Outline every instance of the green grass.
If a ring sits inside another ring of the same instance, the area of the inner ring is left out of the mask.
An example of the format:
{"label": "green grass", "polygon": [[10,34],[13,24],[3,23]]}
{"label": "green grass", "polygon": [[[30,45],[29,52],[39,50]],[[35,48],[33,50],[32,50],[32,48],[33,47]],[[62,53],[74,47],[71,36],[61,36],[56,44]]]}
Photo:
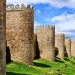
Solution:
{"label": "green grass", "polygon": [[[75,59],[74,61],[75,57],[72,58],[65,58],[65,60],[61,60],[57,62],[50,62],[46,60],[42,59],[38,59],[34,60],[34,66],[28,66],[20,63],[14,62],[12,62],[6,65],[6,67],[7,75],[58,75],[59,71],[56,70],[60,70],[60,74],[61,73],[64,75],[75,75]],[[66,64],[69,66],[65,67],[65,65]]]}

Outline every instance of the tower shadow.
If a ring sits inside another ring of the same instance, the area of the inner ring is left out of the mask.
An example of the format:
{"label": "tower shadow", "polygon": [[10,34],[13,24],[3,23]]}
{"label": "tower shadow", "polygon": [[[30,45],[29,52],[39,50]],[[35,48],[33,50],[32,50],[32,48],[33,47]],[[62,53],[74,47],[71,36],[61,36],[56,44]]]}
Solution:
{"label": "tower shadow", "polygon": [[68,57],[68,54],[66,50],[66,46],[64,46],[65,56],[66,57]]}
{"label": "tower shadow", "polygon": [[34,62],[34,66],[36,66],[46,68],[51,67],[51,66],[46,64]]}
{"label": "tower shadow", "polygon": [[6,63],[10,63],[11,61],[11,55],[9,46],[6,46]]}
{"label": "tower shadow", "polygon": [[20,74],[18,73],[6,72],[6,75],[30,75],[28,74]]}
{"label": "tower shadow", "polygon": [[38,43],[38,41],[36,41],[36,55],[35,59],[39,59],[40,57],[40,53]]}
{"label": "tower shadow", "polygon": [[55,47],[55,56],[56,58],[59,52],[57,47]]}

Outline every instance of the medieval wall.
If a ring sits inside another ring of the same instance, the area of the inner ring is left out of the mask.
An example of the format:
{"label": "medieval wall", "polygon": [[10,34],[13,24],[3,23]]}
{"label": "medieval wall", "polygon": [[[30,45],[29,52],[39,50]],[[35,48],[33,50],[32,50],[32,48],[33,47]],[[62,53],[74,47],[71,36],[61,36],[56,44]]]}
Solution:
{"label": "medieval wall", "polygon": [[55,59],[55,47],[54,49],[55,45],[55,26],[37,26],[36,28],[37,40],[38,44],[38,48],[40,55],[39,53],[40,57],[41,58],[45,59],[49,61],[54,61]]}
{"label": "medieval wall", "polygon": [[62,58],[60,59],[64,59],[65,51],[64,51],[65,39],[64,34],[55,34],[55,47],[58,48],[58,53],[57,57]]}
{"label": "medieval wall", "polygon": [[6,75],[6,0],[0,0],[0,75]]}
{"label": "medieval wall", "polygon": [[71,57],[71,39],[69,38],[65,38],[65,43],[67,55],[69,57]]}
{"label": "medieval wall", "polygon": [[35,32],[34,35],[34,59],[36,56],[36,52],[37,40],[37,36]]}
{"label": "medieval wall", "polygon": [[71,56],[75,56],[75,40],[71,40]]}
{"label": "medieval wall", "polygon": [[15,5],[11,5],[11,6],[6,8],[6,32],[7,46],[9,47],[11,55],[11,60],[15,61],[29,65],[33,65],[34,54],[33,50],[34,52],[34,11],[33,7],[32,7],[29,5],[25,6],[22,4],[21,6],[17,5],[13,6]]}

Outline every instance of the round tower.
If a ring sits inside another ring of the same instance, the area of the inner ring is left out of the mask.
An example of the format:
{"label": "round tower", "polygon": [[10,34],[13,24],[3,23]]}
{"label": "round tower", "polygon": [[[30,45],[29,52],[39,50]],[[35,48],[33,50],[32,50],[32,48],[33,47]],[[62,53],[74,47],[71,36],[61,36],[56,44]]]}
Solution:
{"label": "round tower", "polygon": [[71,39],[69,38],[65,38],[65,43],[67,55],[69,57],[71,57]]}
{"label": "round tower", "polygon": [[45,60],[51,61],[55,61],[55,26],[37,26],[36,31],[37,36],[38,48],[40,54],[40,58],[47,59]]}
{"label": "round tower", "polygon": [[13,3],[11,6],[6,8],[7,12],[6,10],[6,26],[7,24],[6,28],[7,28],[6,32],[7,46],[9,46],[10,51],[11,55],[11,60],[23,63],[29,65],[33,65],[34,54],[33,50],[34,52],[34,11],[33,7],[32,7],[29,5],[25,6],[22,4],[21,6],[17,4],[17,5],[14,6]]}
{"label": "round tower", "polygon": [[64,34],[55,34],[55,47],[58,48],[58,53],[57,57],[62,58],[60,59],[64,59],[65,52],[64,49],[65,43]]}
{"label": "round tower", "polygon": [[75,40],[71,40],[71,56],[75,56]]}

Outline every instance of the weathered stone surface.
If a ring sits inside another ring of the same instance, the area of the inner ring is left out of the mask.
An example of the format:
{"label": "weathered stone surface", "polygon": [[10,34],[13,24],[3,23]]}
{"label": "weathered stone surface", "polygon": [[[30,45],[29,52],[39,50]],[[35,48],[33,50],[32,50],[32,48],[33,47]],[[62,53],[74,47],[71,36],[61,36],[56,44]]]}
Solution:
{"label": "weathered stone surface", "polygon": [[0,0],[0,75],[6,75],[6,0]]}
{"label": "weathered stone surface", "polygon": [[37,46],[36,48],[37,44],[37,36],[35,32],[34,35],[34,59],[36,56],[36,50]]}
{"label": "weathered stone surface", "polygon": [[40,53],[40,58],[47,59],[45,60],[51,61],[55,61],[55,26],[44,26],[40,27],[40,25],[38,28],[38,25],[36,29],[37,39],[38,45],[38,49]]}
{"label": "weathered stone surface", "polygon": [[58,53],[57,57],[62,58],[60,59],[64,59],[65,51],[64,50],[65,42],[65,38],[64,34],[55,34],[55,47],[58,48]]}
{"label": "weathered stone surface", "polygon": [[69,38],[65,38],[65,43],[67,55],[69,57],[71,57],[71,39]]}
{"label": "weathered stone surface", "polygon": [[71,56],[75,56],[75,40],[71,40]]}
{"label": "weathered stone surface", "polygon": [[34,54],[33,50],[34,52],[34,9],[33,9],[28,6],[28,8],[26,7],[22,8],[24,7],[20,8],[22,10],[17,9],[17,7],[15,8],[12,4],[12,6],[7,8],[6,17],[6,21],[7,19],[6,24],[7,25],[6,28],[7,28],[6,32],[7,46],[9,46],[11,55],[11,60],[15,61],[29,65],[33,65]]}

